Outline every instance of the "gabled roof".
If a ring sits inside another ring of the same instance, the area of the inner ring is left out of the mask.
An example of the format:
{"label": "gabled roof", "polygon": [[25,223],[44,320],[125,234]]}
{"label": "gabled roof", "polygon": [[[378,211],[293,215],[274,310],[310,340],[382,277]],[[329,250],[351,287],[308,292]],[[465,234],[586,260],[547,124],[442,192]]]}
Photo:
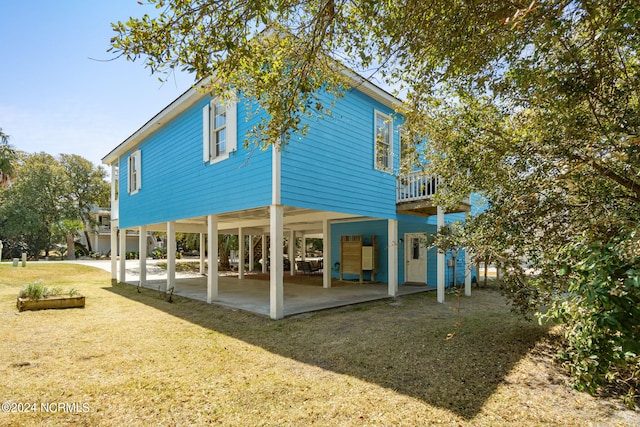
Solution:
{"label": "gabled roof", "polygon": [[[111,164],[134,147],[144,139],[158,130],[175,118],[190,108],[199,101],[209,95],[196,89],[204,80],[200,80],[148,121],[141,127],[106,155],[102,159],[103,164]],[[383,89],[353,71],[345,70],[344,73],[348,78],[353,89],[357,90],[387,106],[393,108],[402,101]]]}

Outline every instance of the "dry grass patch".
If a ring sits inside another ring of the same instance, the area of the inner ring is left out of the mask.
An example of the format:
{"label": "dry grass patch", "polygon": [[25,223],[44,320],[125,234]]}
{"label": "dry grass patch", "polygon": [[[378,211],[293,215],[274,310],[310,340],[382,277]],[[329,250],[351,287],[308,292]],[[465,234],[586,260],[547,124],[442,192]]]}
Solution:
{"label": "dry grass patch", "polygon": [[[484,289],[461,301],[462,326],[453,340],[445,340],[457,320],[453,296],[442,306],[429,293],[364,304],[275,321],[251,314],[174,296],[174,304],[167,303],[154,291],[119,284],[111,287],[108,273],[80,265],[30,263],[26,269],[0,265],[0,330],[1,334],[0,395],[3,401],[26,403],[86,403],[89,412],[60,412],[0,413],[0,425],[102,425],[106,426],[169,425],[425,425],[441,423],[447,425],[632,425],[640,423],[640,417],[613,404],[566,388],[562,375],[550,361],[552,334],[545,328],[512,316],[499,294]],[[49,284],[75,288],[88,297],[85,309],[18,313],[15,308],[15,297],[21,285],[41,278]]]}

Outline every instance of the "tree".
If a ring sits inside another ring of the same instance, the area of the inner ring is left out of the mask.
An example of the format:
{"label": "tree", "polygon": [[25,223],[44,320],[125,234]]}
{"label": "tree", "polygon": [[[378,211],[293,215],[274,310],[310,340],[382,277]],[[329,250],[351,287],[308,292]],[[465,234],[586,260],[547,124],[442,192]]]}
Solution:
{"label": "tree", "polygon": [[15,167],[16,179],[11,187],[0,192],[0,236],[17,247],[27,247],[32,256],[37,256],[43,250],[46,256],[55,243],[66,241],[68,249],[67,255],[71,260],[75,253],[75,238],[81,230],[86,230],[86,225],[91,225],[90,211],[94,205],[106,205],[109,197],[109,186],[104,180],[106,174],[102,168],[94,167],[92,163],[80,156],[62,154],[57,159],[47,153],[23,154],[22,159]]}
{"label": "tree", "polygon": [[75,238],[79,233],[85,229],[83,222],[76,220],[65,218],[53,225],[54,236],[58,239],[66,241],[67,260],[76,260],[76,249]]}
{"label": "tree", "polygon": [[[347,2],[342,0],[180,1],[149,0],[162,10],[156,17],[147,16],[114,25],[113,51],[133,60],[143,58],[154,73],[181,68],[212,79],[201,88],[221,93],[234,88],[256,102],[254,108],[268,113],[248,137],[263,145],[288,140],[291,133],[307,131],[305,118],[326,113],[316,94],[323,90],[338,97],[345,88],[345,66],[369,76],[378,75],[406,100],[400,107],[409,139],[429,142],[424,153],[417,144],[406,167],[414,167],[418,158],[427,173],[442,176],[436,202],[448,206],[475,192],[489,200],[485,211],[468,222],[459,243],[504,265],[506,293],[524,310],[545,302],[552,307],[550,315],[566,324],[566,359],[578,386],[593,391],[609,381],[627,389],[632,399],[638,387],[640,326],[638,273],[640,269],[640,64],[638,57],[640,6],[633,0],[464,1]],[[536,273],[533,278],[525,274],[525,266]]]}
{"label": "tree", "polygon": [[200,233],[176,233],[176,242],[178,249],[186,252],[199,251],[200,247]]}
{"label": "tree", "polygon": [[63,212],[66,218],[71,221],[79,221],[86,226],[76,229],[76,231],[83,230],[88,246],[88,250],[92,252],[91,241],[88,234],[88,228],[97,224],[90,214],[93,207],[108,207],[110,195],[110,185],[105,181],[106,173],[102,167],[96,167],[88,160],[77,155],[61,154],[58,159],[63,171],[63,178],[65,187],[64,194]]}
{"label": "tree", "polygon": [[60,179],[62,172],[54,157],[45,153],[37,153],[29,155],[25,155],[23,160],[16,168],[18,178],[11,187],[3,191],[4,202],[0,208],[2,222],[0,226],[3,238],[15,244],[22,243],[27,247],[31,256],[37,256],[43,250],[47,256],[54,243],[54,226],[62,219],[60,209],[60,202],[63,192],[63,185]]}
{"label": "tree", "polygon": [[218,245],[219,267],[220,271],[230,271],[231,269],[230,261],[229,257],[232,250],[237,250],[239,246],[238,245],[238,236],[236,235],[220,234],[218,237]]}
{"label": "tree", "polygon": [[3,132],[0,127],[0,188],[5,188],[9,186],[11,182],[11,179],[15,172],[15,164],[18,159],[18,154],[14,148],[9,143],[9,136]]}

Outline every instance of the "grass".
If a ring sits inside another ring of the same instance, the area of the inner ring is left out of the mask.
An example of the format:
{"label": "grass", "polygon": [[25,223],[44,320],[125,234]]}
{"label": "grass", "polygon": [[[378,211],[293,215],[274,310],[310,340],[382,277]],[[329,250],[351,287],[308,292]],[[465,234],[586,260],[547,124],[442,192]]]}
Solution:
{"label": "grass", "polygon": [[[26,413],[0,413],[0,425],[84,425],[88,426],[199,425],[324,425],[462,425],[639,425],[639,414],[622,409],[616,402],[595,398],[566,388],[563,375],[551,361],[554,332],[512,315],[499,294],[484,289],[461,301],[462,323],[454,339],[446,340],[458,320],[455,298],[449,295],[447,304],[438,304],[430,293],[301,315],[279,321],[174,296],[172,305],[153,291],[120,284],[112,286],[107,272],[80,265],[30,263],[26,269],[0,265],[0,377],[0,397],[3,402],[36,403],[38,411]],[[74,287],[87,297],[86,308],[16,313],[15,298],[22,285],[40,279],[50,286]],[[45,412],[40,409],[42,403],[76,404],[78,410]]]}

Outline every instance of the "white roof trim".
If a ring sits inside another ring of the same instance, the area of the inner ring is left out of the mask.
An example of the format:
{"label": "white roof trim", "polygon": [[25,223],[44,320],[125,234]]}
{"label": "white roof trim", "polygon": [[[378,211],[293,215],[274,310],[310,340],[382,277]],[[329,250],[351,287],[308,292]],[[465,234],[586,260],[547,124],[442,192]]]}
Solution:
{"label": "white roof trim", "polygon": [[370,81],[351,70],[347,69],[343,69],[343,74],[349,79],[351,84],[354,89],[358,90],[376,100],[387,106],[387,107],[395,109],[399,104],[403,104],[401,100],[385,90],[376,85]]}

